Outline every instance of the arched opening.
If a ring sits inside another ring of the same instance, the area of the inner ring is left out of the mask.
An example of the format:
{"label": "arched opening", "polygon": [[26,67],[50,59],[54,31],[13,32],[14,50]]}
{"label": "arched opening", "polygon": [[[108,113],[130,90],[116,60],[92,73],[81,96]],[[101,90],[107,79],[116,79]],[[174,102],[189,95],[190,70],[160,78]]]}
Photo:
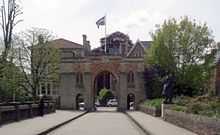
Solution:
{"label": "arched opening", "polygon": [[82,94],[77,94],[76,99],[76,110],[85,110],[85,106],[84,99]]}
{"label": "arched opening", "polygon": [[117,78],[111,72],[107,71],[103,71],[96,75],[94,82],[94,103],[97,110],[98,106],[99,108],[108,107],[116,107],[118,106],[117,93]]}
{"label": "arched opening", "polygon": [[127,110],[134,110],[135,108],[134,109],[135,101],[135,95],[133,93],[129,93],[127,97]]}

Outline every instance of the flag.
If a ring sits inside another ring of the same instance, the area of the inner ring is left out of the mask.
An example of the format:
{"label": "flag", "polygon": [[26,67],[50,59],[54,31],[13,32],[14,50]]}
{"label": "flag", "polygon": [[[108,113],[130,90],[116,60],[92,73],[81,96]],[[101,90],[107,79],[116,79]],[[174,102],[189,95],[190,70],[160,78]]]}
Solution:
{"label": "flag", "polygon": [[96,22],[97,27],[99,28],[100,25],[105,25],[106,23],[106,21],[105,16],[101,18]]}

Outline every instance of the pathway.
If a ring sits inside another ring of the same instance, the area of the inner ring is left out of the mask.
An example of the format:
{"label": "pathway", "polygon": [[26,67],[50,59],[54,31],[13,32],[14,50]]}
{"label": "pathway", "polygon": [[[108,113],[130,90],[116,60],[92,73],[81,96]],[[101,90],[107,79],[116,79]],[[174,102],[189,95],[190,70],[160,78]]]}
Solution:
{"label": "pathway", "polygon": [[1,126],[0,127],[0,135],[35,135],[50,128],[66,121],[83,113],[83,112],[64,111],[61,111],[57,110],[56,113],[49,114],[42,117],[37,117],[30,119],[24,120],[17,122],[12,123]]}
{"label": "pathway", "polygon": [[128,116],[129,115],[136,121],[151,135],[196,135],[196,134],[191,132],[187,130],[174,125],[164,121],[164,120],[161,119],[156,117],[153,117],[142,112],[136,111],[134,112],[127,112]]}

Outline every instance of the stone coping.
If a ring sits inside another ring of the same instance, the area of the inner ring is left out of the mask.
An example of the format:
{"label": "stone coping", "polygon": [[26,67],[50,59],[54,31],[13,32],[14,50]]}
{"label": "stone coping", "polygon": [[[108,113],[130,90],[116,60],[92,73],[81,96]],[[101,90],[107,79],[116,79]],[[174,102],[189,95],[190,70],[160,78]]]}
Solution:
{"label": "stone coping", "polygon": [[216,118],[209,117],[200,115],[192,114],[183,112],[179,112],[174,110],[171,110],[172,105],[162,105],[164,106],[162,110],[163,110],[162,114],[164,115],[162,116],[164,120],[179,126],[192,131],[199,134],[200,135],[219,135],[220,131],[220,119]]}

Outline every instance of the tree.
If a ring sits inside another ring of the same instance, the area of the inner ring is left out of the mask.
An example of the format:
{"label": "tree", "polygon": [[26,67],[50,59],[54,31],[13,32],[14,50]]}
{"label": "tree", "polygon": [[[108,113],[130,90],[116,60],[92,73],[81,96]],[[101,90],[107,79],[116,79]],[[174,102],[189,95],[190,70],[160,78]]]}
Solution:
{"label": "tree", "polygon": [[20,101],[22,97],[23,98],[25,97],[25,93],[20,85],[21,82],[23,77],[21,70],[15,64],[10,62],[6,62],[3,67],[2,70],[3,71],[0,78],[0,102],[5,101],[3,102],[14,101]]}
{"label": "tree", "polygon": [[175,19],[171,19],[167,21],[160,27],[158,27],[156,31],[152,35],[153,40],[152,45],[150,49],[147,53],[148,62],[150,66],[155,65],[160,67],[165,70],[167,74],[171,74],[176,76],[177,80],[176,82],[176,86],[180,93],[190,95],[199,94],[203,93],[209,89],[208,85],[210,77],[212,76],[213,70],[215,66],[216,45],[214,43],[213,37],[211,32],[206,24],[198,24],[195,20],[191,21],[187,16],[178,21]]}
{"label": "tree", "polygon": [[145,69],[144,75],[145,83],[146,93],[146,97],[149,99],[157,98],[161,98],[162,95],[161,95],[163,87],[163,82],[162,78],[165,76],[165,72],[160,67],[156,65],[153,65]]}
{"label": "tree", "polygon": [[6,61],[8,56],[9,50],[11,49],[12,37],[14,28],[18,23],[22,21],[22,20],[17,18],[23,13],[18,3],[17,4],[17,0],[2,0],[1,13],[1,24],[3,35],[4,51],[3,49],[2,60],[5,61]]}
{"label": "tree", "polygon": [[113,93],[112,95],[111,91],[107,90],[109,89],[104,88],[100,90],[99,93],[98,98],[100,102],[102,105],[106,105],[107,103],[107,101],[108,99],[113,97]]}
{"label": "tree", "polygon": [[19,64],[25,77],[23,85],[27,92],[29,92],[35,99],[40,88],[40,84],[46,82],[50,81],[51,82],[57,82],[59,78],[58,76],[59,68],[59,50],[50,45],[50,42],[53,38],[52,34],[47,30],[38,28],[33,28],[29,30],[26,30],[28,31],[22,33],[22,38],[20,39],[20,43],[21,47],[19,50]]}

